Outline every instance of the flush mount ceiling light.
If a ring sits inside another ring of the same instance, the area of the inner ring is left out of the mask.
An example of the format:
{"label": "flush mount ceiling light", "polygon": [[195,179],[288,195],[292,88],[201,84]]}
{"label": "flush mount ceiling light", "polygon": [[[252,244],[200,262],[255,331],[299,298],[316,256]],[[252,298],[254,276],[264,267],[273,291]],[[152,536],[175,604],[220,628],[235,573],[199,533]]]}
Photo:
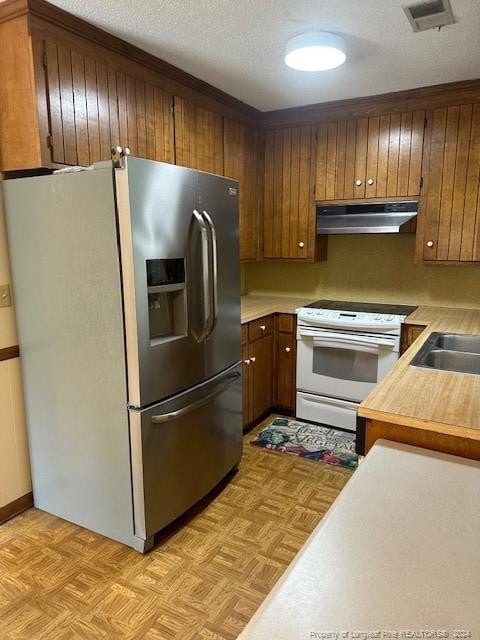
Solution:
{"label": "flush mount ceiling light", "polygon": [[321,71],[335,68],[344,63],[346,59],[345,50],[345,41],[340,36],[325,32],[313,32],[299,35],[288,41],[285,53],[285,63],[290,67],[297,70],[310,71]]}

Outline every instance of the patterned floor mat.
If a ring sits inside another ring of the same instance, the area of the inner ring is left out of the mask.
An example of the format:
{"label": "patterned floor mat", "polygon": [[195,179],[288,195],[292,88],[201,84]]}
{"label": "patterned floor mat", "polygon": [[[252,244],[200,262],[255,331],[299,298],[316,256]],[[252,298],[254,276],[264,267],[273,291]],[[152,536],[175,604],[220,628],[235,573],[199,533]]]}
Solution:
{"label": "patterned floor mat", "polygon": [[314,461],[322,462],[354,470],[358,464],[358,456],[355,452],[355,434],[350,432],[342,431],[326,425],[317,425],[284,418],[276,418],[251,440],[251,444],[268,449],[289,453]]}

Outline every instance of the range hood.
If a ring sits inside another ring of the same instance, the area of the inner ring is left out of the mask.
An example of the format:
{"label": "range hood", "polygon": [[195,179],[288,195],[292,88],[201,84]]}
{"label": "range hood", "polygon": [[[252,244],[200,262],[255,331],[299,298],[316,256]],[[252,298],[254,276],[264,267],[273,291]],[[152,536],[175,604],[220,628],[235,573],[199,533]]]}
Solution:
{"label": "range hood", "polygon": [[417,215],[418,201],[410,201],[380,202],[356,204],[328,205],[317,205],[316,230],[317,235],[330,234],[366,234],[397,233],[403,230],[404,226]]}

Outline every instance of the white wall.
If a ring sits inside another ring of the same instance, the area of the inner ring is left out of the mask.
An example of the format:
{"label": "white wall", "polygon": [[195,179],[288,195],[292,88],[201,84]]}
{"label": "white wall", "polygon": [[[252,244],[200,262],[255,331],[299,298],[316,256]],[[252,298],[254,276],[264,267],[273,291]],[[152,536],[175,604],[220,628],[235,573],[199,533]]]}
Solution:
{"label": "white wall", "polygon": [[[0,361],[0,507],[13,501],[31,491],[31,483],[22,386],[20,359],[16,358],[8,360]],[[17,344],[17,337],[15,325],[15,317],[13,307],[0,309],[0,350]],[[0,284],[11,284],[3,205],[0,192]]]}

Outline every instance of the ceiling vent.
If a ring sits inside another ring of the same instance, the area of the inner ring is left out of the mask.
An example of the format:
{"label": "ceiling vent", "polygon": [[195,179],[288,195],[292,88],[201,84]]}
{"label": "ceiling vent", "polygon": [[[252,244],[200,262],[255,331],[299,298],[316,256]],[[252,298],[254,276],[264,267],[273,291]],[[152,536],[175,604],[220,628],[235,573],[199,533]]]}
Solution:
{"label": "ceiling vent", "polygon": [[456,22],[450,4],[450,0],[428,0],[419,3],[403,7],[407,17],[412,27],[414,32],[424,31],[442,27]]}

